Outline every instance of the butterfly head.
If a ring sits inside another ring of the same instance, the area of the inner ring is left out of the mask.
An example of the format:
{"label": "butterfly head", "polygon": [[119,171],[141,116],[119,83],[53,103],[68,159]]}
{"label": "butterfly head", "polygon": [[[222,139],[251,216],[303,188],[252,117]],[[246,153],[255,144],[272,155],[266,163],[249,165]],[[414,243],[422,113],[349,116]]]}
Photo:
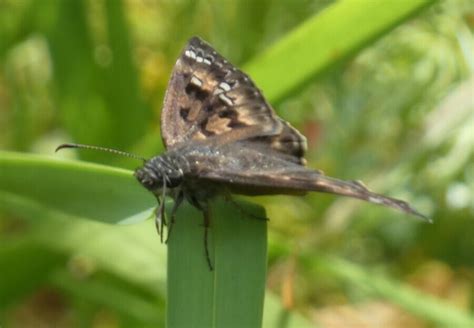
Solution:
{"label": "butterfly head", "polygon": [[183,182],[183,175],[182,170],[174,166],[173,163],[163,156],[157,156],[144,162],[146,163],[140,168],[136,170],[134,175],[137,179],[144,187],[153,192],[163,189],[165,187],[169,189],[177,187]]}

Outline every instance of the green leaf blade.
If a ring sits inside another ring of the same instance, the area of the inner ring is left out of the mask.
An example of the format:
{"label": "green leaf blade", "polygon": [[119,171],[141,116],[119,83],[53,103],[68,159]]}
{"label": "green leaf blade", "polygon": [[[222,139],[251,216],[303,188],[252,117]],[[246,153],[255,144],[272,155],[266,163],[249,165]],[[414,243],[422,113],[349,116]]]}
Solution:
{"label": "green leaf blade", "polygon": [[290,32],[277,43],[259,55],[246,65],[245,69],[254,79],[256,83],[265,93],[267,99],[272,102],[278,101],[318,74],[334,66],[374,40],[382,36],[405,19],[413,15],[434,2],[430,0],[396,1],[352,1],[339,1],[312,17]]}
{"label": "green leaf blade", "polygon": [[[83,162],[65,161],[59,161],[41,156],[21,154],[10,152],[0,152],[0,192],[16,196],[28,201],[32,204],[37,204],[44,208],[60,212],[67,215],[103,222],[124,224],[142,221],[151,215],[151,209],[156,204],[152,195],[139,185],[134,179],[131,171]],[[8,200],[4,199],[5,207]],[[12,204],[16,201],[12,198]]]}
{"label": "green leaf blade", "polygon": [[[209,248],[213,270],[211,271],[206,260],[204,244],[204,231],[202,225],[202,213],[188,206],[184,206],[178,213],[168,247],[168,292],[167,327],[262,327],[263,303],[265,292],[266,260],[266,221],[243,215],[232,203],[221,200],[211,202],[212,220],[209,237]],[[253,213],[264,219],[265,214],[262,208],[246,204],[239,204],[245,212]],[[184,308],[186,315],[182,315]]]}

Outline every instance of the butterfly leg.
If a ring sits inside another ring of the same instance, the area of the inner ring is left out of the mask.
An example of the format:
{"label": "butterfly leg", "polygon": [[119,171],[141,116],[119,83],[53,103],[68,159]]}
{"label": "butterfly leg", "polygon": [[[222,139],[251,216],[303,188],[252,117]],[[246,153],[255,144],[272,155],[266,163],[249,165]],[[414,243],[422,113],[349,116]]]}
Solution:
{"label": "butterfly leg", "polygon": [[202,211],[204,219],[204,243],[205,253],[208,264],[210,270],[213,271],[213,268],[210,257],[208,242],[208,235],[210,224],[210,214],[209,210],[206,205],[206,208]]}
{"label": "butterfly leg", "polygon": [[158,205],[155,210],[155,225],[157,232],[160,236],[160,239],[163,244],[163,235],[164,225],[166,225],[165,212],[164,203],[164,199],[162,200],[158,197],[157,196]]}
{"label": "butterfly leg", "polygon": [[158,203],[158,207],[156,208],[155,215],[155,226],[159,235],[160,235],[160,240],[162,244],[163,242],[163,235],[164,225],[166,225],[165,208],[166,186],[166,182],[164,179],[163,182],[162,192],[161,199],[159,194],[155,194]]}
{"label": "butterfly leg", "polygon": [[205,201],[199,201],[196,197],[192,196],[191,197],[187,197],[188,201],[195,207],[202,212],[203,216],[204,238],[204,242],[205,254],[208,265],[210,270],[212,271],[213,270],[213,266],[211,262],[209,248],[208,238],[211,218],[209,207],[207,202]]}
{"label": "butterfly leg", "polygon": [[171,232],[175,222],[175,217],[177,210],[181,204],[184,198],[184,194],[182,190],[180,190],[175,198],[173,207],[171,211],[171,215],[168,227],[167,236],[165,243],[168,243],[169,237],[170,239]]}

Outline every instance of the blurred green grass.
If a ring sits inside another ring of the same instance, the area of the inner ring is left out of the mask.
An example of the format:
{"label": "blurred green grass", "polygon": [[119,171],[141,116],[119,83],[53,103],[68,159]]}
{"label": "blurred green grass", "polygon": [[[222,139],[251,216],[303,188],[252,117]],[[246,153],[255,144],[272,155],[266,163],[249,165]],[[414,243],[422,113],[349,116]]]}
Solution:
{"label": "blurred green grass", "polygon": [[[278,101],[277,112],[295,125],[309,138],[309,164],[337,177],[364,179],[373,189],[411,200],[435,220],[432,226],[420,225],[397,213],[351,201],[318,194],[300,198],[276,197],[259,199],[270,215],[269,289],[283,295],[283,302],[310,320],[324,322],[323,308],[337,318],[337,306],[350,305],[356,314],[346,320],[364,319],[362,308],[391,297],[361,291],[357,285],[367,283],[365,279],[342,279],[330,270],[313,270],[322,261],[313,250],[378,271],[378,277],[402,285],[408,284],[447,301],[466,313],[472,312],[474,205],[473,124],[473,5],[468,1],[439,2],[418,16],[403,23],[380,40],[363,44],[365,50],[320,73],[317,80],[309,77],[303,85],[291,86]],[[1,149],[51,154],[57,143],[71,140],[125,149],[148,156],[161,152],[158,124],[163,93],[177,53],[190,35],[198,34],[209,41],[235,64],[241,64],[270,48],[292,29],[332,3],[319,1],[195,2],[104,2],[19,1],[0,1],[0,144]],[[151,221],[135,226],[115,227],[49,216],[19,203],[18,208],[28,213],[3,213],[0,223],[1,260],[9,269],[10,275],[0,275],[0,281],[10,288],[1,302],[0,320],[14,327],[27,325],[29,320],[41,320],[46,309],[51,322],[63,322],[63,326],[96,326],[106,323],[118,326],[156,326],[164,322],[164,273],[147,261],[165,250],[159,247]],[[275,75],[258,72],[259,57],[248,66],[265,92],[267,85],[285,86],[288,67],[275,67]],[[133,168],[136,163],[84,152],[77,155],[89,160]],[[417,311],[416,324],[434,321]],[[131,300],[129,309],[115,301],[121,297]],[[162,313],[151,312],[150,303],[162,309]],[[127,261],[113,261],[126,251]],[[44,298],[57,300],[44,308]]]}

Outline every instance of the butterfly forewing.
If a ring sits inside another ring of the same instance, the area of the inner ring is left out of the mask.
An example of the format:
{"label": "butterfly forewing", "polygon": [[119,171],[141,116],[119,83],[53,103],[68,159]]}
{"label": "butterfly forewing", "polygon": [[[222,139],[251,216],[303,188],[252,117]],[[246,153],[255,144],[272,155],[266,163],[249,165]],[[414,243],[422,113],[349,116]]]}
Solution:
{"label": "butterfly forewing", "polygon": [[176,62],[165,98],[161,124],[163,141],[168,149],[173,149],[191,141],[211,141],[221,143],[235,142],[239,140],[252,139],[282,153],[293,156],[293,161],[301,163],[306,147],[306,140],[300,133],[286,122],[280,119],[248,76],[233,66],[206,43],[198,38],[192,38],[189,42]]}

